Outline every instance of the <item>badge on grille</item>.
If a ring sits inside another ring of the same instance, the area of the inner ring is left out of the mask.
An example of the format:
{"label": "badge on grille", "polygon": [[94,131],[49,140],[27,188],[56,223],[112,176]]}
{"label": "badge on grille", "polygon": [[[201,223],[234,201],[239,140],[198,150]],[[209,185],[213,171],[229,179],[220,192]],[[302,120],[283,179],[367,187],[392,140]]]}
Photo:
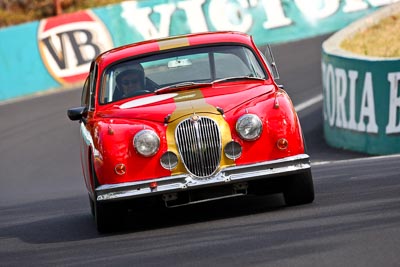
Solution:
{"label": "badge on grille", "polygon": [[197,115],[195,114],[191,116],[191,120],[192,122],[196,122],[200,120],[200,117]]}

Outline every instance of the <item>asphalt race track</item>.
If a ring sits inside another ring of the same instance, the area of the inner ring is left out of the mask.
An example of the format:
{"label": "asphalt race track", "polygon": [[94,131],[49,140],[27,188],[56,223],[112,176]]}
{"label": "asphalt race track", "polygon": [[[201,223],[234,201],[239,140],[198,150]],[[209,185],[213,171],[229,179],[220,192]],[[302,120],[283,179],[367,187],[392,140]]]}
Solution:
{"label": "asphalt race track", "polygon": [[317,99],[321,93],[320,46],[326,36],[311,39],[273,47],[281,76],[281,82],[292,97],[294,104],[300,109],[299,114],[312,160],[316,197],[314,204],[295,207],[283,207],[282,195],[229,199],[176,209],[156,209],[130,212],[121,224],[121,232],[104,235],[98,234],[90,214],[88,201],[81,173],[79,155],[78,123],[69,121],[66,115],[67,108],[79,105],[80,90],[68,90],[0,105],[0,266],[206,266],[400,266],[400,155],[377,157],[330,148],[324,143],[322,127],[322,102]]}

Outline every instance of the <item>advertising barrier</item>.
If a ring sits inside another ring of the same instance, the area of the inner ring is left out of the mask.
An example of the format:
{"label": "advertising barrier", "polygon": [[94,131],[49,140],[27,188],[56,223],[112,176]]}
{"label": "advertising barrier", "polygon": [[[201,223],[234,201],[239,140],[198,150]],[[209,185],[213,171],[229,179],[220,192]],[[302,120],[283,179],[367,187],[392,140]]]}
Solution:
{"label": "advertising barrier", "polygon": [[100,53],[111,48],[143,40],[197,32],[228,30],[245,32],[254,36],[255,42],[259,44],[286,42],[310,37],[335,31],[378,8],[399,0],[226,0],[150,0],[148,1],[126,1],[119,4],[67,14],[17,26],[0,29],[0,101],[54,88],[72,86],[82,82],[88,71],[91,60]]}
{"label": "advertising barrier", "polygon": [[396,4],[380,10],[370,16],[355,23],[334,35],[323,43],[322,62],[324,129],[325,139],[331,146],[372,154],[387,154],[400,153],[400,58],[381,58],[360,56],[341,50],[339,45],[343,39],[364,27],[371,26],[382,18],[396,12],[400,13],[400,4]]}

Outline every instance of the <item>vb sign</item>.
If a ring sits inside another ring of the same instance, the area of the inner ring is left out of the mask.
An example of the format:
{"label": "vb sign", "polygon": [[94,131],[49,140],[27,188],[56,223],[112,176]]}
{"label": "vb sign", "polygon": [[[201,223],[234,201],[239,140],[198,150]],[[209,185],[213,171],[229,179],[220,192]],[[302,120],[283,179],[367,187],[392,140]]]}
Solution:
{"label": "vb sign", "polygon": [[84,80],[88,74],[91,61],[99,54],[113,47],[112,39],[105,25],[91,11],[83,11],[74,13],[67,14],[42,20],[40,23],[38,33],[38,39],[40,54],[45,65],[52,77],[62,84],[70,84],[80,82]]}

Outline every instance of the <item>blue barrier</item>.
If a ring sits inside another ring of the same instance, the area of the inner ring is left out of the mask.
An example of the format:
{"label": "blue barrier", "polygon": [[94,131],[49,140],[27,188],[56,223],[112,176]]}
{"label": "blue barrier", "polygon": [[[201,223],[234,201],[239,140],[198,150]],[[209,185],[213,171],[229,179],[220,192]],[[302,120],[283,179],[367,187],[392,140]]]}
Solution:
{"label": "blue barrier", "polygon": [[73,13],[12,27],[0,29],[0,101],[18,97],[49,89],[75,85],[82,82],[89,68],[90,61],[100,52],[115,47],[142,40],[196,32],[227,30],[241,31],[253,35],[256,44],[277,43],[306,38],[335,31],[344,27],[351,22],[390,2],[398,2],[393,0],[348,0],[344,1],[334,0],[322,0],[316,1],[300,0],[155,0],[147,1],[127,1],[119,4]]}

